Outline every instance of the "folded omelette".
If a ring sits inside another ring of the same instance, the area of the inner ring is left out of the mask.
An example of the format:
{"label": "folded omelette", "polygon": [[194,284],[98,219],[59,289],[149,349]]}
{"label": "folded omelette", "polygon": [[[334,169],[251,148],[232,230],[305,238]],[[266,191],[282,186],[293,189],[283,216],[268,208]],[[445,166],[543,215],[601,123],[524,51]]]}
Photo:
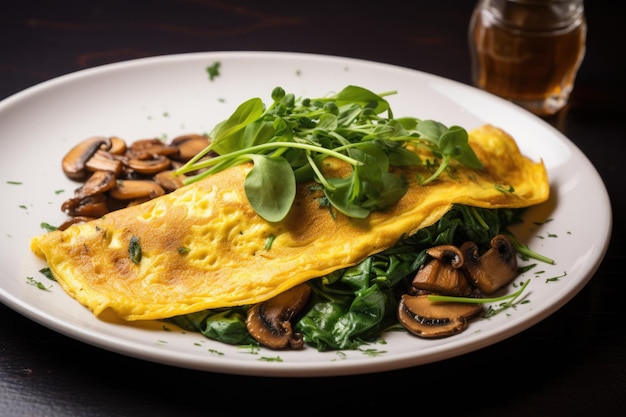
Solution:
{"label": "folded omelette", "polygon": [[[418,177],[429,177],[426,167],[403,168],[399,171],[409,182],[408,191],[401,200],[386,210],[374,212],[366,219],[349,218],[320,205],[321,191],[315,191],[311,184],[299,184],[296,199],[289,214],[282,222],[270,223],[258,216],[246,199],[243,183],[251,164],[236,166],[139,205],[112,212],[97,220],[74,225],[63,231],[54,231],[32,238],[30,250],[46,260],[53,275],[66,292],[98,316],[109,308],[125,320],[161,319],[208,309],[258,303],[306,281],[355,264],[367,257],[394,245],[402,236],[411,234],[438,221],[455,203],[487,208],[524,207],[541,203],[549,197],[549,181],[543,161],[535,162],[521,154],[514,139],[500,129],[486,125],[468,133],[470,144],[484,165],[482,171],[454,165],[454,175],[441,175],[437,181],[424,186],[419,184]],[[342,170],[340,161],[327,157],[325,170]]]}

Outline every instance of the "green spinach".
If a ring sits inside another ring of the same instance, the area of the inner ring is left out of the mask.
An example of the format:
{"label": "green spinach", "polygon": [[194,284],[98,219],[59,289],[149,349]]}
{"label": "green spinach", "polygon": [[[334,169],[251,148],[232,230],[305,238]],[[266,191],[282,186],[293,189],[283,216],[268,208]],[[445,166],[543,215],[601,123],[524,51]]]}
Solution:
{"label": "green spinach", "polygon": [[[438,222],[398,241],[395,245],[380,253],[371,256],[354,266],[333,272],[325,276],[308,281],[313,291],[307,307],[294,323],[295,330],[303,334],[305,343],[321,351],[331,350],[354,349],[380,338],[383,332],[401,328],[396,317],[400,295],[407,292],[414,274],[427,259],[426,250],[431,247],[444,244],[460,245],[464,241],[473,240],[483,252],[488,249],[492,238],[501,233],[511,234],[507,227],[521,222],[521,215],[524,209],[487,209],[455,204]],[[167,320],[189,330],[200,332],[208,338],[231,344],[258,344],[247,332],[245,321],[248,306],[211,310],[175,317]],[[522,291],[518,291],[511,297],[499,298],[495,301],[514,298],[500,308],[510,306]],[[525,247],[524,255],[540,259],[544,258]]]}

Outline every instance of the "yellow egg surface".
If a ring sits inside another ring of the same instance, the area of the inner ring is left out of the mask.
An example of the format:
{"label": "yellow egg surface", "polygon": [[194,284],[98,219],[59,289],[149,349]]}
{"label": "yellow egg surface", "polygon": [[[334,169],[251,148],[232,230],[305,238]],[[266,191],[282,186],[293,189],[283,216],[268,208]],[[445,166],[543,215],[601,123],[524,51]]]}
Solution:
{"label": "yellow egg surface", "polygon": [[[453,175],[444,174],[428,185],[421,185],[417,177],[426,178],[431,174],[425,167],[404,168],[399,171],[409,181],[409,189],[401,200],[386,210],[374,212],[366,219],[349,218],[320,205],[321,191],[313,189],[312,184],[299,184],[296,199],[290,213],[282,222],[270,223],[258,216],[247,201],[243,186],[250,164],[236,166],[142,204],[112,212],[99,219],[33,237],[30,250],[46,260],[54,276],[66,292],[97,315],[111,309],[124,320],[144,320],[161,319],[208,309],[257,303],[268,299],[300,283],[355,264],[368,256],[392,246],[403,236],[435,223],[456,203],[488,208],[525,207],[543,202],[549,198],[549,181],[543,161],[535,162],[521,154],[513,138],[500,129],[486,125],[470,132],[470,144],[485,167],[477,170],[454,165]],[[341,172],[342,164],[328,157],[324,164],[327,171]]]}

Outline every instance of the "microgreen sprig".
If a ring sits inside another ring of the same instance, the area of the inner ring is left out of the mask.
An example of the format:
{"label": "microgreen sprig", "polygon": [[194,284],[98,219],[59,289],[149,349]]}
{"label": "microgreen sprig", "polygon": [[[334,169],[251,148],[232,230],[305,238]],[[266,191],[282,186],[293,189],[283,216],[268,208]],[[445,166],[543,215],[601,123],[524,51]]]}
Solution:
{"label": "microgreen sprig", "polygon": [[446,302],[472,303],[476,304],[495,303],[508,300],[506,304],[510,306],[514,305],[515,301],[523,292],[530,282],[530,280],[526,280],[520,284],[520,288],[516,291],[514,293],[498,297],[487,297],[483,298],[473,297],[447,296],[443,295],[431,294],[427,295],[428,299],[432,301]]}
{"label": "microgreen sprig", "polygon": [[519,255],[524,258],[532,258],[543,262],[552,265],[556,264],[555,260],[539,253],[533,250],[525,244],[520,241],[516,236],[509,232],[504,232],[510,240]]}
{"label": "microgreen sprig", "polygon": [[[267,108],[260,98],[253,98],[241,103],[230,117],[217,125],[210,134],[211,144],[176,171],[176,175],[193,173],[184,180],[188,184],[231,167],[248,162],[254,163],[243,184],[247,198],[256,212],[268,221],[280,221],[287,215],[295,198],[296,183],[314,180],[320,184],[328,203],[341,213],[354,218],[366,218],[371,211],[383,209],[395,203],[406,193],[407,185],[405,180],[390,171],[390,167],[423,165],[418,154],[408,149],[408,144],[427,147],[438,161],[436,171],[420,183],[427,186],[448,169],[452,159],[471,168],[481,169],[482,165],[469,145],[466,130],[457,126],[447,127],[438,122],[413,118],[394,118],[390,105],[384,97],[397,93],[393,91],[377,94],[359,86],[348,86],[336,94],[316,99],[298,98],[277,86],[271,95],[273,101]],[[328,157],[334,157],[353,166],[351,175],[341,178],[325,177],[321,162]],[[217,157],[205,158],[210,152],[217,153]]]}
{"label": "microgreen sprig", "polygon": [[514,293],[498,297],[493,297],[477,298],[467,297],[447,296],[431,294],[427,296],[431,301],[440,302],[454,302],[480,304],[492,304],[499,303],[497,308],[489,307],[488,311],[482,316],[486,318],[492,317],[500,312],[504,311],[517,305],[518,301],[517,301],[530,282],[530,280],[526,280],[520,284],[520,288],[516,291]]}

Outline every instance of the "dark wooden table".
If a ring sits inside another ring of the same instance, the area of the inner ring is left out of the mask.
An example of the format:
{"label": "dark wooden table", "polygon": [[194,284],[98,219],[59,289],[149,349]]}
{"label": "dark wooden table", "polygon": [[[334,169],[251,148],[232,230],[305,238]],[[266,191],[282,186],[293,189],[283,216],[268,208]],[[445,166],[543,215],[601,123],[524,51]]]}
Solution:
{"label": "dark wooden table", "polygon": [[[569,107],[548,120],[581,148],[598,169],[611,195],[615,226],[606,258],[591,281],[572,301],[539,324],[507,340],[463,356],[409,369],[356,376],[302,379],[250,377],[207,373],[155,364],[93,347],[49,330],[0,304],[0,414],[4,416],[139,416],[253,415],[258,412],[321,414],[399,409],[471,416],[616,416],[626,410],[626,320],[625,231],[626,194],[623,150],[625,134],[619,126],[626,121],[624,68],[619,49],[622,20],[607,1],[587,2],[588,36],[587,51]],[[200,51],[237,50],[279,50],[338,55],[380,61],[433,73],[465,83],[470,83],[467,29],[473,1],[443,0],[413,2],[316,0],[312,2],[189,0],[122,1],[118,0],[67,1],[27,0],[4,5],[0,17],[0,99],[48,79],[93,66],[147,56]]]}

